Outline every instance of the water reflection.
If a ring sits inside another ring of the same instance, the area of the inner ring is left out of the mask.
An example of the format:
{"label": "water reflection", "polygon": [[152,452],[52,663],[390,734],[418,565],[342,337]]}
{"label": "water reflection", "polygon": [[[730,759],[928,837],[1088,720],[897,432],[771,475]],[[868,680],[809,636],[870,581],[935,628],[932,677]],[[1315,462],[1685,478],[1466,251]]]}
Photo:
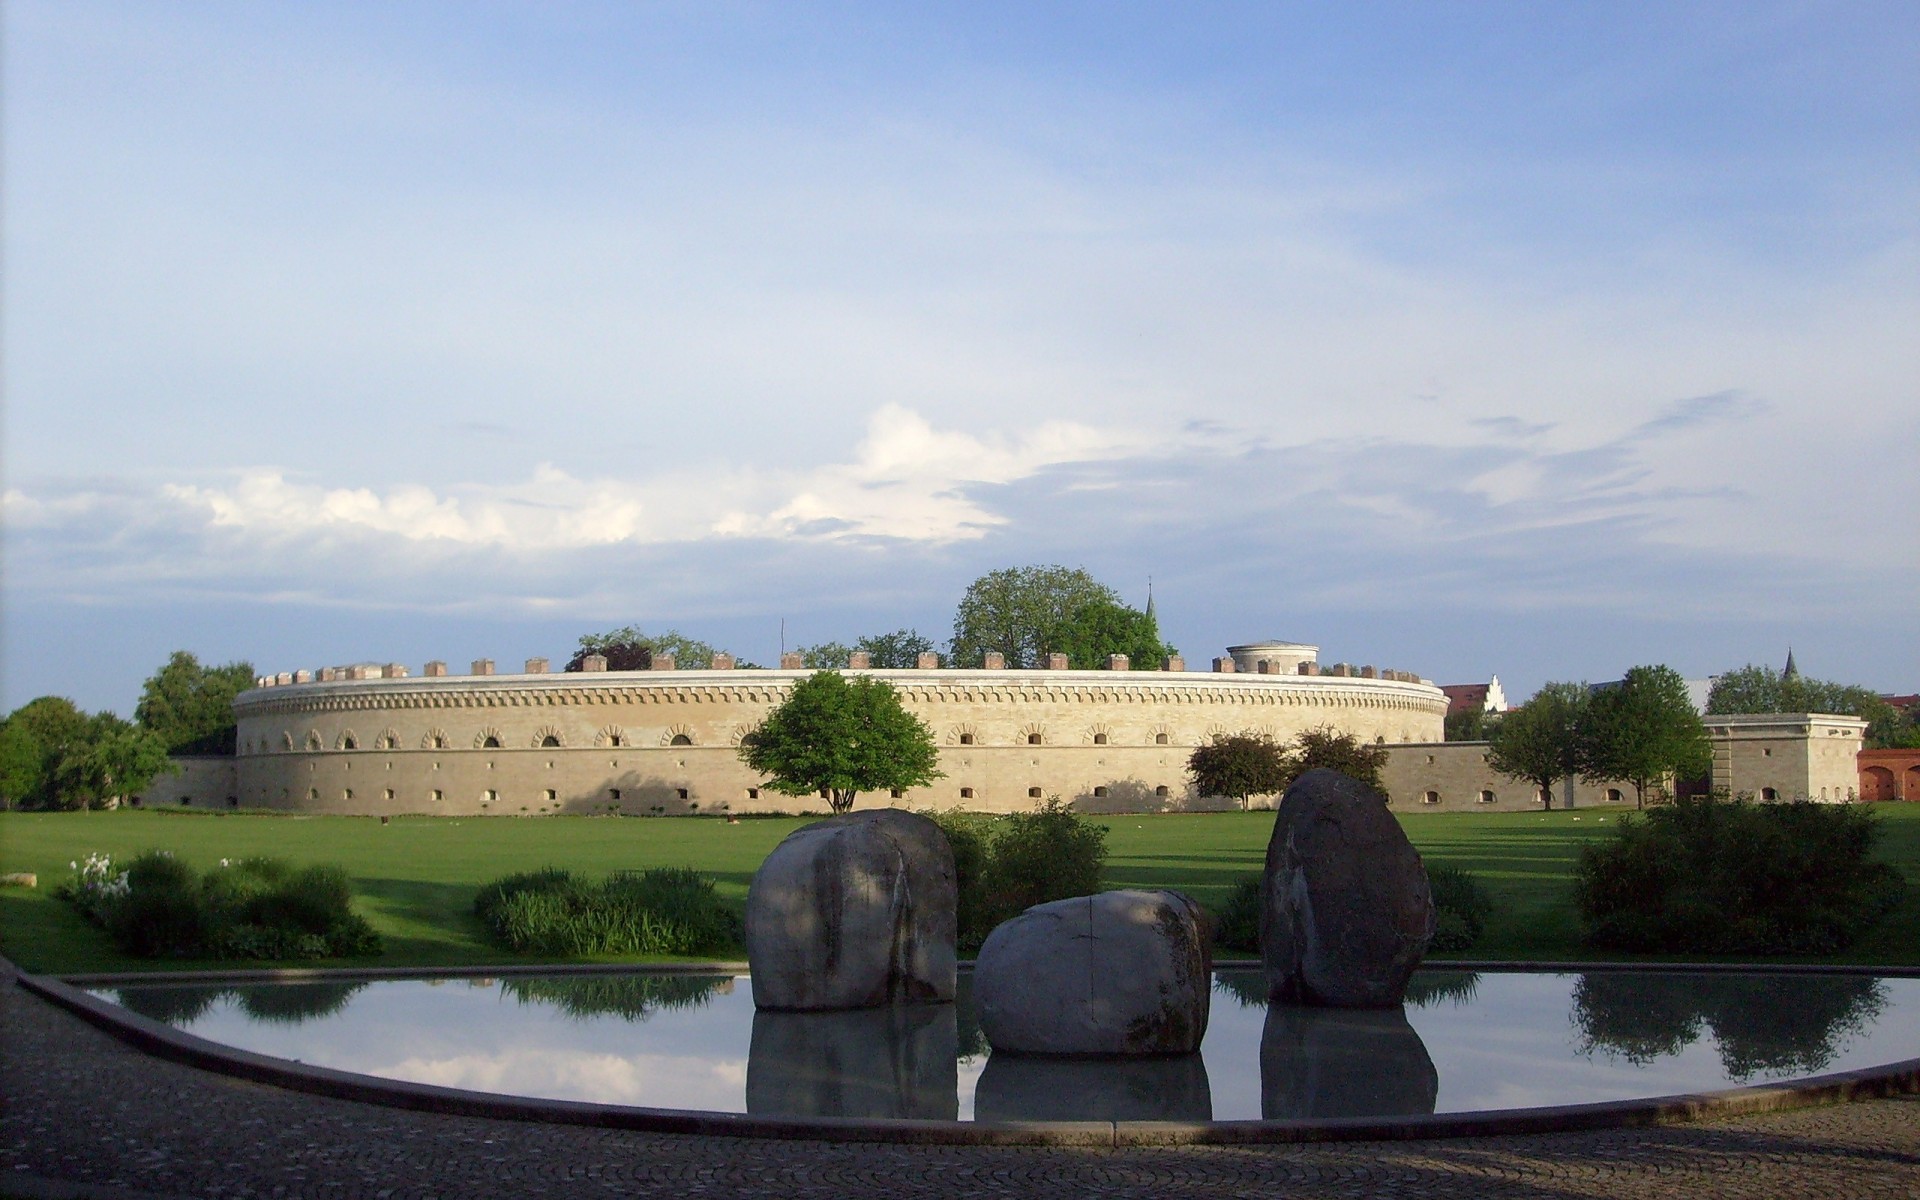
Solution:
{"label": "water reflection", "polygon": [[1212,1094],[1205,1064],[1200,1054],[1136,1058],[1066,1059],[1001,1052],[989,1056],[975,1092],[974,1117],[981,1121],[1209,1121],[1213,1116]]}
{"label": "water reflection", "polygon": [[955,1006],[949,1003],[827,1012],[755,1011],[745,1089],[746,1110],[752,1115],[773,1116],[958,1120]]}
{"label": "water reflection", "polygon": [[1864,1032],[1879,1016],[1888,999],[1882,982],[1866,976],[1737,975],[1634,972],[1585,973],[1578,978],[1573,989],[1574,1021],[1581,1037],[1581,1052],[1590,1056],[1597,1050],[1640,1066],[1679,1053],[1710,1029],[1729,1078],[1743,1083],[1757,1074],[1813,1074],[1828,1068],[1844,1041]]}
{"label": "water reflection", "polygon": [[1421,1037],[1409,1023],[1404,1009],[1337,1009],[1275,1004],[1269,1007],[1260,1048],[1262,1117],[1275,1120],[1422,1115],[1434,1112],[1439,1087],[1438,1073]]}
{"label": "water reflection", "polygon": [[[1422,969],[1414,974],[1406,988],[1405,1003],[1417,1007],[1425,1007],[1447,1001],[1457,1006],[1471,1004],[1478,990],[1479,974],[1473,971]],[[1237,968],[1216,971],[1216,989],[1230,996],[1242,1007],[1265,1007],[1269,1001],[1264,971],[1252,968]]]}
{"label": "water reflection", "polygon": [[503,992],[524,1004],[547,1004],[576,1019],[585,1020],[613,1015],[632,1022],[643,1021],[659,1010],[692,1010],[704,1007],[716,995],[733,993],[735,981],[731,975],[591,975],[510,977],[501,981]]}
{"label": "water reflection", "polygon": [[139,986],[116,989],[118,1004],[144,1016],[171,1025],[184,1025],[202,1017],[221,999],[231,997],[243,1013],[260,1023],[293,1024],[330,1017],[344,1010],[354,995],[367,986],[365,982],[320,982],[224,986]]}

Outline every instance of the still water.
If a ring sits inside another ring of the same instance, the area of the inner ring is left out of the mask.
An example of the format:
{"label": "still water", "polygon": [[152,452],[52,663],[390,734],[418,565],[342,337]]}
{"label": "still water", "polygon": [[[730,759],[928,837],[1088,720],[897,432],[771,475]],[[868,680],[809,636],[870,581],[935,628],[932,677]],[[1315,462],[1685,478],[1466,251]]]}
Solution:
{"label": "still water", "polygon": [[1360,1011],[1267,1007],[1257,971],[1217,972],[1209,1028],[1200,1054],[1147,1060],[1055,1060],[991,1054],[975,1023],[967,974],[957,1004],[830,1014],[756,1013],[746,976],[574,975],[220,986],[165,985],[95,989],[95,994],[213,1041],[273,1056],[386,1078],[512,1095],[761,1115],[980,1120],[1171,1120],[1294,1119],[1451,1113],[1622,1100],[1772,1082],[1920,1057],[1920,979],[1647,971],[1552,973],[1421,971],[1402,1010]]}

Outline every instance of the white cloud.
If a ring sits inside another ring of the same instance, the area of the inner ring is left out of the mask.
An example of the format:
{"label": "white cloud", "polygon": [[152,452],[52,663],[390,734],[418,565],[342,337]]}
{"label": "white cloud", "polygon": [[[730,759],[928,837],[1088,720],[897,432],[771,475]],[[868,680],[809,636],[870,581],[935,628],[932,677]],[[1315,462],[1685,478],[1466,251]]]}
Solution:
{"label": "white cloud", "polygon": [[[1010,520],[972,493],[983,485],[1006,485],[1070,464],[1127,459],[1151,452],[1165,440],[1136,430],[1098,430],[1068,421],[1045,421],[1029,431],[970,433],[938,429],[922,416],[896,404],[876,411],[850,461],[797,470],[669,470],[649,480],[583,479],[544,463],[524,481],[505,485],[469,483],[438,491],[417,483],[385,488],[333,488],[292,479],[280,468],[251,469],[227,484],[166,483],[159,496],[216,531],[233,530],[273,543],[332,534],[386,535],[410,541],[493,547],[525,553],[614,545],[692,542],[721,538],[828,539],[876,538],[933,544],[975,539]],[[86,493],[44,501],[14,490],[7,495],[8,518],[41,524],[59,515],[77,518],[97,510],[103,498]]]}

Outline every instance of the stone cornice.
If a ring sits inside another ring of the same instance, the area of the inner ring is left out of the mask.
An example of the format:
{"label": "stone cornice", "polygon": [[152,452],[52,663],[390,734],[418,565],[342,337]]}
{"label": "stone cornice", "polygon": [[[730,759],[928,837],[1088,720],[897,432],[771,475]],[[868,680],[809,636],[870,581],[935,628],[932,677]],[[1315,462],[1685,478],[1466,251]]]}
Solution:
{"label": "stone cornice", "polygon": [[[241,694],[234,703],[239,717],[308,713],[405,709],[662,704],[777,704],[812,671],[734,670],[424,677],[332,681],[257,688]],[[1446,698],[1434,685],[1365,677],[1097,671],[871,670],[848,673],[893,684],[907,706],[959,703],[1037,704],[1296,705],[1394,708],[1425,712],[1444,710]]]}

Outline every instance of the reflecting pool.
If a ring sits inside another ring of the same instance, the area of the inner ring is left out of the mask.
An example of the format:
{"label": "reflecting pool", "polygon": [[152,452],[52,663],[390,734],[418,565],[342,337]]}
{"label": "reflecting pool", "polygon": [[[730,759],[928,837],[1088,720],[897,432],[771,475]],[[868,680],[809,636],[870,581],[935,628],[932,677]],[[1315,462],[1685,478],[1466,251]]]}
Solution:
{"label": "reflecting pool", "polygon": [[295,1061],[400,1080],[512,1095],[773,1116],[989,1120],[1166,1120],[1299,1119],[1451,1113],[1621,1100],[1729,1088],[1891,1063],[1920,1055],[1920,979],[1844,975],[1738,974],[1648,970],[1564,973],[1420,971],[1401,1010],[1335,1010],[1266,1005],[1258,971],[1217,971],[1210,1023],[1200,1054],[1151,1059],[1068,1060],[992,1054],[978,1028],[964,971],[957,1003],[841,1013],[756,1013],[746,976],[603,974],[235,985],[148,985],[93,989],[96,995],[216,1042]]}

